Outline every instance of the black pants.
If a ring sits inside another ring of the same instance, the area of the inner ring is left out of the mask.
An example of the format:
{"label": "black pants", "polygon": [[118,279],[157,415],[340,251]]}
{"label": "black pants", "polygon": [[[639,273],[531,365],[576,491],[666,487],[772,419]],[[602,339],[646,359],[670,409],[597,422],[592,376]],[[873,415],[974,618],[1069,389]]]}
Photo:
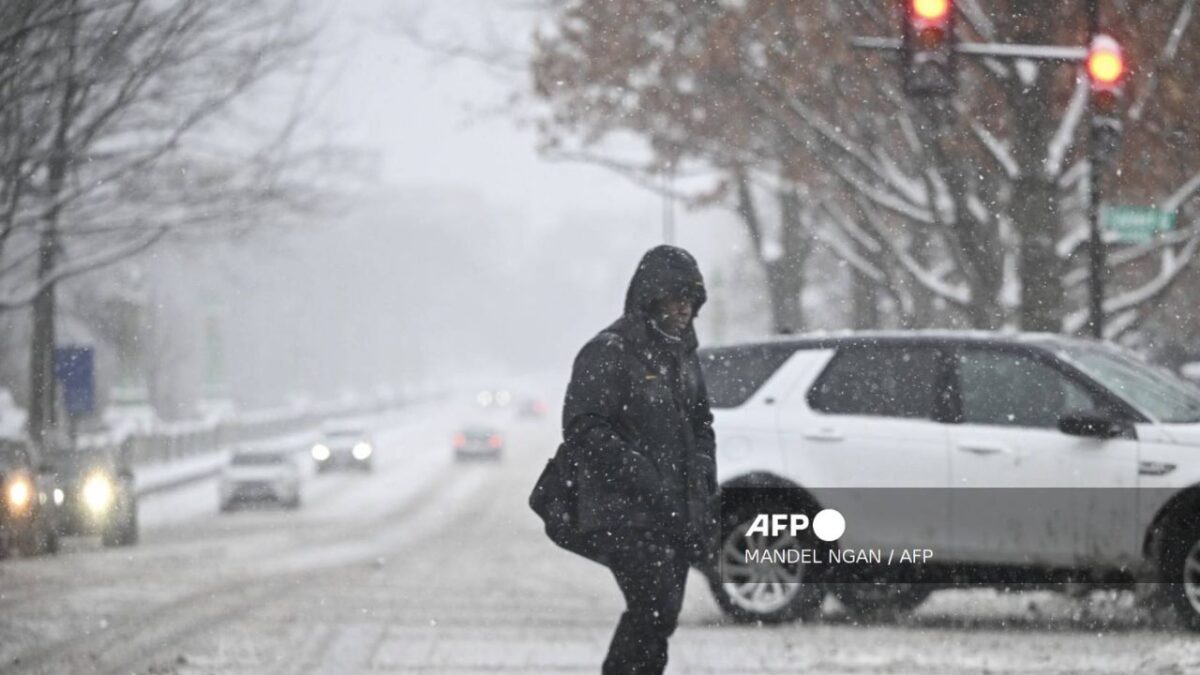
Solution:
{"label": "black pants", "polygon": [[667,663],[668,638],[674,632],[682,605],[685,585],[689,566],[681,543],[662,536],[640,533],[634,536],[622,537],[625,541],[610,556],[609,565],[625,598],[626,606],[614,634],[601,672],[605,675],[641,675],[662,673]]}

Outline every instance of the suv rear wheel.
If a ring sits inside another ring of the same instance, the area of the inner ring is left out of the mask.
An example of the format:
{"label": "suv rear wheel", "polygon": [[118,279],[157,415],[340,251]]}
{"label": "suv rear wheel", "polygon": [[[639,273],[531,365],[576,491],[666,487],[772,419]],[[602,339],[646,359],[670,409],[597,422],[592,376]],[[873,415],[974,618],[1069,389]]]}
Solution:
{"label": "suv rear wheel", "polygon": [[745,513],[735,515],[726,530],[729,534],[723,539],[716,568],[708,570],[708,581],[714,596],[724,613],[739,622],[779,623],[796,620],[810,620],[819,615],[825,594],[825,587],[810,580],[811,567],[804,563],[746,563],[745,552],[748,548],[758,549],[769,548],[778,549],[803,548],[807,545],[788,533],[775,537],[755,535],[748,538],[746,534],[756,514]]}

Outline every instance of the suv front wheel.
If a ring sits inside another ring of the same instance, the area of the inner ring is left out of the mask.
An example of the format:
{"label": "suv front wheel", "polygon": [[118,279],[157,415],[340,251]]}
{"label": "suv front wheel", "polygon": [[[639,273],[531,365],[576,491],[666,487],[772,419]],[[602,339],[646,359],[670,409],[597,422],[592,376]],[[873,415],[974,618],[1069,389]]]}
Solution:
{"label": "suv front wheel", "polygon": [[1189,535],[1175,539],[1167,544],[1162,561],[1162,579],[1165,583],[1161,591],[1166,595],[1166,599],[1173,608],[1185,627],[1194,631],[1200,631],[1200,528],[1193,527],[1189,531]]}
{"label": "suv front wheel", "polygon": [[722,540],[716,568],[707,571],[710,588],[724,613],[739,622],[779,623],[796,620],[810,620],[819,615],[825,594],[824,586],[811,580],[811,566],[801,562],[795,564],[746,562],[746,549],[778,549],[800,548],[806,546],[789,534],[773,537],[757,534],[750,537],[746,535],[756,513],[736,514],[725,531],[729,534]]}
{"label": "suv front wheel", "polygon": [[1172,608],[1184,626],[1192,631],[1200,631],[1200,524],[1189,517],[1177,518],[1165,528],[1159,561],[1160,583],[1158,590],[1159,600]]}

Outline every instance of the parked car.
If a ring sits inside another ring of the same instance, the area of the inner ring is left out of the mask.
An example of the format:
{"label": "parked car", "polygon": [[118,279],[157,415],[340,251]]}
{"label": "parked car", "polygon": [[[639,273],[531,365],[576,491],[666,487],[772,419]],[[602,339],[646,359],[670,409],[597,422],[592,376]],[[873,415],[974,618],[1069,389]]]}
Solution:
{"label": "parked car", "polygon": [[321,439],[312,446],[311,453],[319,472],[340,468],[347,468],[368,471],[372,470],[375,445],[371,437],[369,429],[365,422],[354,420],[341,420],[327,423],[322,429]]}
{"label": "parked car", "polygon": [[27,555],[58,552],[58,536],[55,527],[56,494],[51,477],[37,471],[29,444],[22,439],[0,437],[0,558],[12,552]]}
{"label": "parked car", "polygon": [[227,465],[222,468],[219,483],[220,511],[229,511],[241,503],[256,501],[273,501],[293,510],[301,506],[301,473],[294,449],[240,449],[233,452]]}
{"label": "parked car", "polygon": [[452,442],[456,461],[483,460],[489,460],[496,461],[502,458],[505,444],[503,435],[496,429],[488,426],[471,425],[453,435]]}
{"label": "parked car", "polygon": [[55,526],[60,535],[99,536],[104,546],[129,546],[138,542],[138,503],[131,464],[117,451],[55,447],[47,450],[45,457],[48,468],[55,476],[54,501],[62,500],[55,512]]}
{"label": "parked car", "polygon": [[[724,611],[738,620],[783,621],[816,613],[827,590],[834,590],[851,612],[889,604],[898,610],[914,607],[945,580],[947,570],[959,570],[962,581],[1005,586],[1052,579],[1099,587],[1127,587],[1149,580],[1189,627],[1200,630],[1200,395],[1190,384],[1112,345],[1049,335],[921,332],[851,334],[837,337],[800,337],[702,350],[702,361],[714,410],[720,483],[726,496],[743,487],[780,487],[805,513],[835,508],[845,518],[845,536],[831,548],[929,546],[937,551],[936,562],[887,579],[889,584],[843,583],[843,567],[766,562],[751,570],[735,551],[756,513],[750,507],[727,514],[720,557],[727,575],[709,569],[710,586]],[[871,488],[922,488],[921,513],[913,513],[903,500],[886,505],[857,503],[846,496]],[[1068,500],[1062,509],[1039,509],[995,488],[1044,490]],[[980,495],[993,495],[987,509],[977,508]],[[1113,497],[1122,505],[1091,503]],[[924,583],[934,571],[939,582]]]}

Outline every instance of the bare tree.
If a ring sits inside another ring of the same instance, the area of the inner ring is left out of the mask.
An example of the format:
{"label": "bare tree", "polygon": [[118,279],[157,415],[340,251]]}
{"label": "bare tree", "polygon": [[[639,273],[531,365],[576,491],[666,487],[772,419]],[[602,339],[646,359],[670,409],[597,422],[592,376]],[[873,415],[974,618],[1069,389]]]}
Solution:
{"label": "bare tree", "polygon": [[[636,176],[652,176],[664,163],[704,165],[717,174],[716,185],[696,202],[726,205],[740,214],[767,270],[789,243],[818,238],[856,271],[856,278],[892,300],[903,324],[924,325],[937,321],[981,327],[1078,332],[1084,327],[1083,198],[1088,172],[1081,148],[1086,87],[1075,68],[1023,62],[965,61],[952,125],[935,125],[898,91],[898,73],[886,57],[847,51],[847,40],[854,34],[894,34],[900,20],[894,3],[872,0],[805,3],[778,0],[736,4],[714,0],[631,0],[603,3],[562,2],[538,40],[533,66],[537,93],[550,109],[542,124],[548,151],[601,163]],[[1151,202],[1180,213],[1184,227],[1145,246],[1123,247],[1112,241],[1113,290],[1104,303],[1112,336],[1135,329],[1193,259],[1200,241],[1200,223],[1191,222],[1199,183],[1195,105],[1200,50],[1183,48],[1196,40],[1192,0],[1164,3],[1105,3],[1104,12],[1112,25],[1139,26],[1138,35],[1124,35],[1135,63],[1149,64],[1134,75],[1135,100],[1126,117],[1126,149],[1120,160],[1116,198]],[[1085,39],[1081,8],[1057,3],[961,2],[963,40],[1082,44]],[[753,205],[756,184],[760,194],[794,193],[809,216],[780,226],[770,248]],[[606,140],[626,134],[645,140],[649,154],[642,160],[615,162],[604,153]],[[782,274],[767,274],[773,296],[793,297],[785,277],[802,273],[801,256]],[[775,303],[777,330],[793,322],[783,301]]]}
{"label": "bare tree", "polygon": [[312,38],[297,1],[285,0],[247,5],[229,0],[19,0],[2,4],[9,32],[0,38],[0,126],[0,310],[33,305],[33,336],[30,366],[30,431],[38,438],[54,424],[53,350],[55,341],[55,285],[65,279],[107,266],[149,249],[166,237],[196,232],[235,233],[301,204],[290,184],[295,158],[289,155],[295,115],[275,130],[232,125],[239,101],[269,76],[295,64]]}

